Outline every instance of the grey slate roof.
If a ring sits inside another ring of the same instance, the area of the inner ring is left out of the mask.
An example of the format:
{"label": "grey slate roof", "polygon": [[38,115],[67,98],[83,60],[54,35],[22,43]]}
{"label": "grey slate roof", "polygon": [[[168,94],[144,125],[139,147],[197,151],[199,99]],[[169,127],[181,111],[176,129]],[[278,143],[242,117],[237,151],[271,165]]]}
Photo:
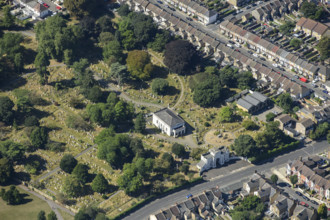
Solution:
{"label": "grey slate roof", "polygon": [[254,105],[255,106],[259,105],[260,103],[260,101],[254,98],[250,95],[247,96],[246,97],[245,95],[244,100]]}
{"label": "grey slate roof", "polygon": [[237,104],[243,107],[248,110],[252,108],[253,106],[253,105],[241,98],[241,100],[240,98],[237,102]]}
{"label": "grey slate roof", "polygon": [[258,92],[254,91],[251,95],[252,97],[260,101],[260,102],[264,102],[269,99],[268,98],[268,97],[265,96]]}
{"label": "grey slate roof", "polygon": [[171,127],[172,127],[178,124],[183,123],[184,123],[184,120],[174,113],[174,112],[167,108],[165,108],[153,113],[157,116],[164,122]]}

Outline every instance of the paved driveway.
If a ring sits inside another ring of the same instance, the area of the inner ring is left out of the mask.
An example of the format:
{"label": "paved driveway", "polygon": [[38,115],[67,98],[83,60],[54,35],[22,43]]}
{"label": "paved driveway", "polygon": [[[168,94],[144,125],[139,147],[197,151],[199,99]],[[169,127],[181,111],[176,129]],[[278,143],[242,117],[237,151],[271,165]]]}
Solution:
{"label": "paved driveway", "polygon": [[240,171],[246,168],[253,166],[253,165],[245,161],[236,159],[238,160],[232,160],[230,161],[226,164],[221,167],[213,169],[210,170],[203,173],[203,176],[205,180],[211,180],[219,178],[234,171]]}
{"label": "paved driveway", "polygon": [[274,105],[274,107],[270,109],[268,109],[260,114],[256,115],[259,119],[260,120],[266,122],[266,116],[267,114],[273,112],[271,113],[276,113],[277,111],[277,114],[281,114],[279,113],[283,112],[283,110],[277,106]]}

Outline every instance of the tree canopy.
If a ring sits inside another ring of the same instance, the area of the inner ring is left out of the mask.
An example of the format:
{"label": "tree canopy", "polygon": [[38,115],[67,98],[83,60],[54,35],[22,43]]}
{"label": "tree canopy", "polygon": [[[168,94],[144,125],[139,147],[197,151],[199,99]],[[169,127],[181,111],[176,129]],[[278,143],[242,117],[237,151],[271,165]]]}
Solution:
{"label": "tree canopy", "polygon": [[38,149],[42,148],[43,149],[48,141],[48,133],[44,127],[36,127],[32,132],[30,138],[32,145]]}
{"label": "tree canopy", "polygon": [[316,48],[319,52],[321,56],[321,59],[324,60],[328,59],[330,56],[330,38],[326,36],[324,36],[324,38],[323,36],[317,45]]}
{"label": "tree canopy", "polygon": [[72,172],[72,175],[76,176],[79,181],[83,184],[87,183],[89,179],[89,175],[88,170],[89,172],[89,167],[85,164],[78,163],[75,167]]}
{"label": "tree canopy", "polygon": [[254,154],[253,153],[253,152],[256,148],[256,143],[253,138],[249,135],[241,135],[236,139],[235,140],[233,146],[233,148],[238,155],[241,156],[245,157],[249,157]]}
{"label": "tree canopy", "polygon": [[281,94],[277,97],[276,102],[285,112],[291,112],[293,111],[294,103],[289,93],[283,93]]}
{"label": "tree canopy", "polygon": [[127,16],[122,18],[122,19],[119,23],[117,34],[122,45],[126,50],[129,50],[137,48],[141,48],[146,45],[153,40],[157,32],[157,28],[151,17],[140,13],[131,12]]}
{"label": "tree canopy", "polygon": [[10,205],[17,205],[22,203],[23,199],[23,195],[19,193],[19,192],[15,186],[13,185],[11,185],[9,190],[7,191],[2,191],[1,193],[2,199]]}
{"label": "tree canopy", "polygon": [[309,137],[314,140],[316,140],[321,139],[321,138],[326,136],[329,133],[330,129],[330,124],[328,122],[324,122],[319,124],[318,124],[315,129],[311,132],[310,131]]}
{"label": "tree canopy", "polygon": [[155,94],[160,95],[165,95],[167,91],[168,87],[169,89],[169,84],[167,80],[165,79],[160,78],[156,78],[152,81],[151,88],[152,86],[152,90]]}
{"label": "tree canopy", "polygon": [[14,33],[8,32],[10,33],[5,33],[0,39],[0,84],[4,85],[3,81],[4,83],[9,78],[15,77],[16,76],[22,72],[24,68],[24,63],[25,59],[24,54],[24,48],[21,44],[23,41],[23,36],[20,34]]}
{"label": "tree canopy", "polygon": [[[110,93],[108,98],[107,103],[103,103],[91,104],[87,105],[86,110],[88,116],[92,122],[97,123],[105,127],[109,127],[111,125],[115,126],[115,128],[118,128],[123,125],[127,124],[131,124],[134,114],[134,107],[132,103],[128,103],[119,99],[115,93]],[[109,97],[113,97],[113,99],[109,99]]]}
{"label": "tree canopy", "polygon": [[164,63],[172,72],[180,74],[189,74],[190,72],[198,62],[198,57],[195,49],[192,44],[187,41],[183,40],[176,40],[168,43],[165,47],[164,59]]}
{"label": "tree canopy", "polygon": [[14,171],[12,163],[6,158],[1,158],[0,161],[0,184],[2,184],[7,183],[10,178],[11,178]]}
{"label": "tree canopy", "polygon": [[94,192],[103,193],[107,192],[108,188],[109,190],[109,186],[108,182],[103,175],[103,174],[100,173],[96,175],[92,182],[91,186]]}
{"label": "tree canopy", "polygon": [[300,10],[300,12],[302,12],[304,16],[305,17],[310,18],[316,20],[320,20],[324,18],[324,15],[325,17],[327,13],[325,11],[321,6],[318,6],[313,2],[304,1],[301,5]]}
{"label": "tree canopy", "polygon": [[140,133],[144,133],[146,128],[146,121],[145,117],[143,113],[139,113],[136,118],[134,123],[134,127],[135,131]]}
{"label": "tree canopy", "polygon": [[123,170],[123,174],[118,178],[117,182],[119,187],[124,190],[126,194],[130,195],[138,193],[142,188],[143,186],[143,179],[140,173],[138,173],[138,171],[135,165],[134,164],[126,163],[124,166]]}
{"label": "tree canopy", "polygon": [[235,207],[231,212],[231,216],[233,220],[237,220],[260,219],[262,216],[265,209],[265,204],[256,196],[250,196],[252,195],[245,197],[241,202],[241,203],[236,206]]}
{"label": "tree canopy", "polygon": [[13,106],[14,108],[14,104],[9,97],[5,96],[0,96],[0,121],[1,121],[7,124],[11,124],[14,115]]}
{"label": "tree canopy", "polygon": [[182,158],[186,153],[184,146],[180,144],[176,143],[175,142],[172,146],[172,153],[173,153],[180,158]]}
{"label": "tree canopy", "polygon": [[221,83],[218,77],[217,76],[213,76],[206,79],[207,80],[201,82],[195,87],[193,95],[193,101],[197,104],[203,107],[209,107],[218,104],[217,102],[221,102],[220,98],[224,100],[227,96],[227,90],[223,88],[222,89]]}
{"label": "tree canopy", "polygon": [[0,142],[0,153],[2,157],[6,158],[10,161],[12,162],[16,162],[21,160],[24,158],[24,154],[26,150],[26,147],[18,143],[16,143],[10,140],[5,140],[7,141]]}
{"label": "tree canopy", "polygon": [[219,115],[220,122],[232,122],[234,119],[234,112],[232,108],[228,106],[226,106],[221,108],[218,115]]}
{"label": "tree canopy", "polygon": [[143,154],[144,150],[141,140],[137,139],[131,139],[128,135],[120,134],[111,134],[108,136],[102,134],[103,138],[102,142],[98,142],[98,151],[97,156],[101,159],[105,160],[115,169],[121,169],[125,163],[131,163],[135,155],[139,155]]}
{"label": "tree canopy", "polygon": [[94,1],[88,0],[64,0],[64,5],[72,16],[77,16],[75,17],[81,18],[85,16],[96,14],[101,10],[105,8],[104,0],[92,0]]}
{"label": "tree canopy", "polygon": [[76,166],[78,162],[77,161],[71,154],[65,154],[62,158],[60,162],[60,167],[63,171],[67,173],[71,173]]}
{"label": "tree canopy", "polygon": [[84,186],[78,178],[78,177],[74,175],[70,175],[65,178],[62,187],[63,192],[68,196],[75,197],[81,196],[83,193],[83,188]]}
{"label": "tree canopy", "polygon": [[128,71],[130,72],[131,76],[133,79],[137,79],[146,80],[150,78],[154,69],[154,67],[152,63],[151,62],[149,54],[147,52],[138,50],[136,50],[128,52],[127,61],[126,59]]}

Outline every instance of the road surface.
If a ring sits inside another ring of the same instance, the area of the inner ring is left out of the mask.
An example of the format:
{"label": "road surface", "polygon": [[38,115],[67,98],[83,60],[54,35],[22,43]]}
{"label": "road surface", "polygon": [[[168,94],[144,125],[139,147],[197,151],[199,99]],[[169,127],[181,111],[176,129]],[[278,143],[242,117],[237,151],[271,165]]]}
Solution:
{"label": "road surface", "polygon": [[256,171],[260,173],[267,173],[271,172],[271,169],[277,169],[284,166],[288,161],[296,159],[301,156],[304,157],[323,152],[329,148],[329,144],[325,141],[317,142],[312,145],[309,145],[278,157],[268,161],[263,164],[247,168],[238,172],[234,171],[230,173],[226,176],[215,178],[210,181],[204,182],[190,188],[182,190],[151,202],[124,218],[126,220],[135,220],[137,219],[146,220],[151,214],[156,213],[161,209],[165,209],[169,207],[177,202],[181,202],[185,200],[187,194],[191,193],[191,194],[195,195],[200,193],[204,190],[208,189],[212,187],[219,186],[221,189],[230,186],[234,185],[238,185],[242,186],[242,183],[248,180],[251,175]]}

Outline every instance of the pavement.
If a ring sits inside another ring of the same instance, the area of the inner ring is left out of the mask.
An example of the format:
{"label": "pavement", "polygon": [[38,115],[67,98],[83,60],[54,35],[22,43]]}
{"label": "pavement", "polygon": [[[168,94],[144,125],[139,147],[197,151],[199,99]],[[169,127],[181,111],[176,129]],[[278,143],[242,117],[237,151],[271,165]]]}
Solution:
{"label": "pavement", "polygon": [[270,159],[262,164],[249,167],[245,169],[237,171],[237,170],[231,172],[218,179],[207,181],[194,186],[163,197],[161,197],[148,203],[141,208],[132,213],[124,218],[122,219],[129,220],[134,220],[139,219],[144,220],[148,219],[151,214],[156,213],[161,209],[169,207],[177,202],[181,202],[185,200],[186,195],[190,193],[194,195],[198,194],[207,189],[218,186],[225,191],[232,188],[234,186],[238,188],[242,187],[242,184],[249,179],[250,176],[256,171],[262,174],[270,173],[274,169],[278,169],[284,166],[289,160],[293,160],[301,156],[304,157],[309,156],[312,154],[317,154],[329,149],[329,145],[326,140],[320,142],[316,142],[311,145],[308,145],[298,149],[272,159]]}

